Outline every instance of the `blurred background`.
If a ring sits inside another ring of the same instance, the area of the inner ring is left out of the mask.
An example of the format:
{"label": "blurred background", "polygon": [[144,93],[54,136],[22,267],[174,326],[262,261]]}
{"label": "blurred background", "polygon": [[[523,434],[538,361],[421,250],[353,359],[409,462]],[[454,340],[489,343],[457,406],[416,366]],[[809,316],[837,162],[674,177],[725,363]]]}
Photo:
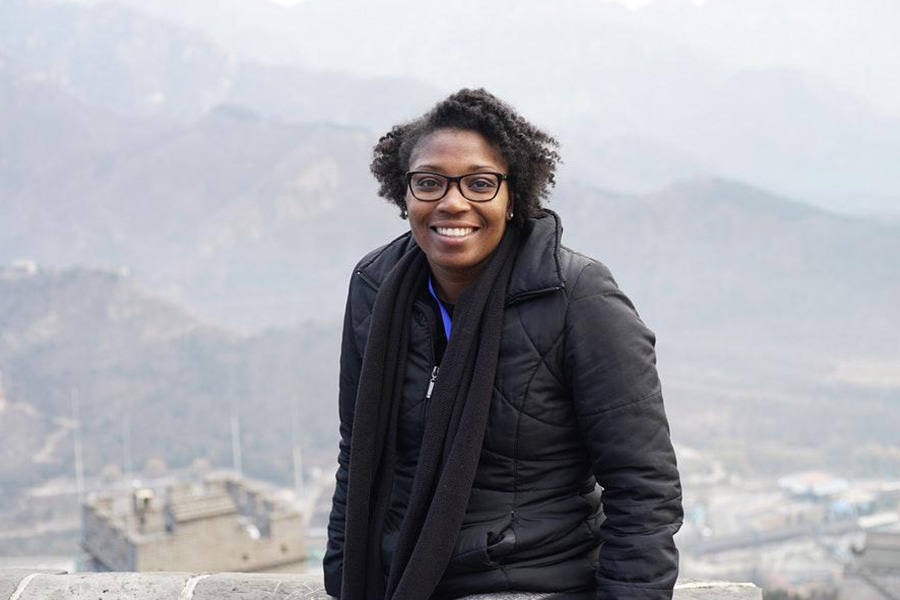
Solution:
{"label": "blurred background", "polygon": [[[373,143],[393,124],[414,117],[460,86],[485,87],[559,138],[564,162],[550,205],[562,218],[566,245],[606,262],[658,338],[659,367],[684,482],[686,522],[679,535],[683,578],[755,581],[772,598],[897,598],[900,594],[900,48],[900,5],[892,0],[655,0],[520,0],[502,3],[333,0],[126,0],[106,1],[0,0],[0,565],[62,564],[69,568],[141,568],[115,558],[113,537],[139,541],[187,529],[188,520],[226,514],[237,520],[251,550],[228,548],[251,570],[267,569],[265,540],[303,538],[298,550],[279,542],[283,563],[319,569],[337,454],[337,372],[340,324],[349,276],[358,257],[406,230],[395,209],[379,198],[368,168]],[[118,513],[99,499],[126,498]]]}

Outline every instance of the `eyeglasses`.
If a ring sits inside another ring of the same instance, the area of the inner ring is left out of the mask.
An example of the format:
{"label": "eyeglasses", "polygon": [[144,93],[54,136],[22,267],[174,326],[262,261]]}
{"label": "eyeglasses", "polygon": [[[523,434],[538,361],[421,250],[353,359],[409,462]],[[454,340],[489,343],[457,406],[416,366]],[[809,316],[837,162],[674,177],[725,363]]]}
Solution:
{"label": "eyeglasses", "polygon": [[497,196],[502,182],[509,179],[508,175],[495,172],[483,172],[471,173],[458,176],[449,176],[437,173],[422,171],[413,171],[406,174],[409,189],[414,197],[420,201],[431,202],[440,200],[448,193],[451,183],[456,183],[463,197],[472,202],[486,202],[492,200]]}

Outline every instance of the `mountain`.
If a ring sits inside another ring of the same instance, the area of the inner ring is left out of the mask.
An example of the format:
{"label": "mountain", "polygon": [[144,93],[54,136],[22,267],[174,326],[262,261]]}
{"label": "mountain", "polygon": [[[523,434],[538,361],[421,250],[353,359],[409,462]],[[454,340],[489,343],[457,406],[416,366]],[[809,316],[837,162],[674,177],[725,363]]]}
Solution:
{"label": "mountain", "polygon": [[748,185],[721,179],[694,179],[646,195],[629,196],[582,186],[560,186],[553,204],[570,224],[566,239],[574,247],[607,261],[657,320],[679,338],[688,337],[714,345],[716,338],[734,338],[736,348],[766,347],[772,349],[804,348],[807,354],[827,356],[900,353],[889,315],[900,298],[900,265],[889,257],[900,255],[900,228],[874,220],[848,217],[823,211]]}
{"label": "mountain", "polygon": [[187,118],[201,114],[216,105],[227,91],[236,72],[238,62],[228,50],[184,29],[108,4],[101,4],[91,8],[48,2],[25,0],[6,0],[0,7],[0,54],[17,65],[27,76],[57,83],[73,96],[85,102],[123,114],[150,115],[164,112],[176,117]]}
{"label": "mountain", "polygon": [[639,12],[638,17],[650,33],[677,37],[681,43],[715,57],[732,69],[766,69],[787,67],[802,70],[837,83],[893,117],[900,117],[900,83],[892,74],[900,65],[900,50],[895,42],[896,24],[900,18],[900,7],[889,0],[864,0],[851,4],[837,0],[793,0],[786,2],[775,0],[709,0],[698,7],[682,0],[658,0]]}
{"label": "mountain", "polygon": [[[515,8],[467,1],[454,5],[459,14],[474,14],[491,28],[435,27],[444,17],[442,7],[402,0],[381,3],[375,12],[359,0],[308,0],[289,9],[259,0],[233,0],[226,3],[121,0],[132,7],[204,32],[239,56],[269,64],[301,66],[305,69],[419,80],[436,89],[402,113],[407,117],[443,93],[465,86],[483,86],[508,99],[532,119],[558,133],[578,176],[597,186],[643,193],[691,176],[723,176],[750,182],[820,207],[856,214],[900,213],[900,177],[892,166],[900,160],[900,113],[894,73],[900,66],[892,25],[897,20],[896,6],[884,0],[868,0],[861,6],[836,3],[712,0],[697,8],[687,0],[660,0],[636,12],[612,2],[569,0],[551,5],[537,0],[519,2]],[[241,101],[254,101],[263,112],[274,107],[241,95]],[[398,91],[392,80],[381,87],[382,93]],[[381,93],[351,97],[379,99]]]}
{"label": "mountain", "polygon": [[[28,216],[29,210],[43,213],[44,218],[68,222],[75,215],[65,213],[62,206],[77,199],[82,187],[120,166],[124,157],[140,154],[146,146],[158,143],[178,127],[169,120],[159,118],[141,119],[124,117],[78,99],[44,78],[23,73],[10,64],[0,61],[0,193],[0,204],[4,209],[3,231],[5,235],[30,237],[29,231],[18,228],[31,225],[35,215]],[[55,205],[25,204],[30,194],[52,193],[57,196]]]}
{"label": "mountain", "polygon": [[231,414],[241,415],[246,468],[266,478],[286,480],[290,477],[292,410],[304,423],[302,438],[307,449],[330,448],[337,411],[326,409],[332,393],[337,340],[332,334],[336,324],[302,326],[292,330],[249,337],[239,335],[202,320],[154,294],[126,273],[86,269],[52,270],[21,267],[0,269],[0,389],[0,428],[5,441],[0,456],[0,482],[14,487],[72,471],[75,422],[72,395],[78,396],[87,474],[95,475],[107,464],[120,464],[126,428],[129,433],[135,469],[155,456],[170,464],[187,465],[196,457],[206,457],[219,465],[228,465],[231,457]]}
{"label": "mountain", "polygon": [[80,5],[43,0],[9,0],[0,4],[0,64],[7,63],[24,78],[52,83],[79,101],[124,116],[159,116],[184,122],[201,118],[220,105],[237,104],[269,116],[287,118],[297,123],[328,122],[381,128],[416,113],[437,95],[432,87],[405,77],[370,77],[304,69],[294,66],[269,67],[241,58],[230,49],[196,32],[114,3]]}
{"label": "mountain", "polygon": [[[0,148],[7,148],[0,166],[0,211],[8,217],[0,221],[0,265],[22,256],[44,265],[69,266],[128,267],[148,285],[200,310],[205,316],[247,330],[297,323],[321,312],[326,320],[337,315],[354,261],[402,224],[375,194],[375,184],[367,174],[372,136],[363,130],[333,125],[299,125],[268,119],[238,107],[221,107],[188,126],[153,118],[128,118],[87,107],[45,82],[34,83],[0,75],[0,85],[7,93],[0,97]],[[308,294],[312,289],[331,290],[326,299]],[[53,123],[52,135],[43,128]]]}
{"label": "mountain", "polygon": [[674,438],[724,457],[737,471],[753,476],[824,465],[849,474],[900,474],[900,462],[876,453],[868,455],[860,449],[868,445],[888,449],[897,447],[892,422],[900,417],[900,405],[896,401],[900,355],[896,306],[900,303],[900,263],[891,258],[900,255],[900,229],[897,225],[827,213],[747,185],[718,179],[696,179],[647,195],[629,196],[591,188],[560,186],[553,203],[568,224],[564,239],[568,245],[605,261],[658,339],[658,357]]}
{"label": "mountain", "polygon": [[[392,208],[375,196],[375,185],[367,171],[374,136],[365,130],[334,125],[292,124],[234,106],[222,106],[193,123],[118,116],[83,104],[51,84],[0,73],[5,92],[0,98],[0,148],[6,148],[0,167],[0,208],[7,217],[0,224],[0,265],[22,256],[44,265],[127,267],[145,283],[211,319],[246,331],[339,317],[350,269],[361,255],[405,229]],[[699,178],[641,195],[604,192],[584,177],[579,184],[569,164],[553,200],[567,223],[579,224],[571,233],[576,245],[600,257],[611,256],[634,272],[658,262],[661,266],[636,277],[641,298],[657,298],[664,312],[697,303],[692,295],[668,305],[671,289],[704,290],[709,314],[720,314],[716,327],[740,327],[720,311],[738,301],[742,314],[766,307],[769,319],[781,299],[814,295],[820,305],[815,311],[804,310],[790,327],[809,334],[819,321],[844,323],[832,331],[834,348],[883,339],[883,328],[855,338],[853,322],[874,323],[863,315],[889,313],[896,290],[883,294],[882,305],[866,305],[854,291],[881,288],[897,278],[887,257],[897,255],[897,225],[830,214],[750,186],[722,179]],[[753,293],[766,293],[765,302],[744,302],[752,296],[734,276],[736,266],[766,284]],[[672,273],[674,279],[652,284],[659,273]],[[53,123],[53,136],[40,133],[46,123]],[[838,286],[830,279],[833,268],[841,274]],[[682,316],[674,311],[664,317],[677,323]],[[748,321],[748,333],[758,332],[756,321]],[[846,323],[834,315],[853,315]]]}
{"label": "mountain", "polygon": [[[610,0],[569,0],[550,9],[535,2],[518,3],[516,12],[506,12],[502,31],[552,52],[551,46],[609,36],[611,30],[622,30],[641,41],[646,51],[652,52],[654,41],[709,57],[727,71],[792,68],[836,83],[897,118],[900,114],[898,81],[890,75],[900,67],[900,51],[894,41],[899,13],[897,4],[888,0],[864,0],[851,4],[837,0],[707,0],[699,6],[689,0],[656,0],[637,10],[629,10]],[[341,54],[305,51],[307,44],[297,33],[304,22],[319,25],[319,37],[337,36],[347,40],[353,37],[335,25],[355,19],[357,4],[347,1],[306,0],[290,8],[264,0],[197,0],[187,3],[170,0],[118,0],[124,4],[202,32],[245,57],[271,64],[303,63],[332,69],[338,61],[343,61],[342,70],[366,73],[396,74],[398,68],[409,68],[400,57],[384,60],[390,54],[362,56],[346,43]],[[376,13],[365,13],[367,39],[397,45],[418,41],[414,34],[403,40],[384,37],[393,22],[423,22],[434,15],[426,8],[395,1]],[[416,76],[431,81],[439,80],[423,60],[411,63],[422,71]],[[454,38],[470,45],[479,43],[479,34]],[[492,7],[481,6],[476,14],[493,17]],[[471,10],[475,4],[457,5],[462,10]],[[630,59],[641,58],[631,54],[619,54]]]}

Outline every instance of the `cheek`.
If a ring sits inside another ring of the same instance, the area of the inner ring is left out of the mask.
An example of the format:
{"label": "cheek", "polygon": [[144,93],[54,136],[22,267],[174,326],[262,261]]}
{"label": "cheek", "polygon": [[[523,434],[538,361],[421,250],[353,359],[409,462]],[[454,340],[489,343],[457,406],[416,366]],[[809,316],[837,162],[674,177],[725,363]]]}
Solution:
{"label": "cheek", "polygon": [[404,199],[405,206],[410,224],[414,223],[416,218],[420,218],[421,212],[421,203],[414,202],[414,199],[410,198],[408,192]]}
{"label": "cheek", "polygon": [[505,212],[498,212],[491,215],[490,223],[492,227],[493,233],[492,238],[498,242],[502,237],[505,231],[507,223],[505,216]]}
{"label": "cheek", "polygon": [[513,202],[508,196],[503,202],[499,203],[497,209],[495,217],[499,223],[502,223],[501,227],[504,229],[508,222],[507,216],[513,208]]}

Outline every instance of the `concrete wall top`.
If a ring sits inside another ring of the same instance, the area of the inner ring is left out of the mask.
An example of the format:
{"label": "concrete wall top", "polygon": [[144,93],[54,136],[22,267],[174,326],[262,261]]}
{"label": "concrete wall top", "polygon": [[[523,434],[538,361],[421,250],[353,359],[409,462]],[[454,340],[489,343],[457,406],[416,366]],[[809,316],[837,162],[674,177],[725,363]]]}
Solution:
{"label": "concrete wall top", "polygon": [[[282,574],[205,573],[199,574],[162,572],[148,573],[73,573],[19,569],[0,569],[0,600],[260,600],[330,600],[322,587],[321,574]],[[677,585],[674,600],[762,600],[762,590],[751,584],[720,582],[696,582]],[[555,595],[523,592],[504,593],[469,596],[469,600],[547,600]]]}

